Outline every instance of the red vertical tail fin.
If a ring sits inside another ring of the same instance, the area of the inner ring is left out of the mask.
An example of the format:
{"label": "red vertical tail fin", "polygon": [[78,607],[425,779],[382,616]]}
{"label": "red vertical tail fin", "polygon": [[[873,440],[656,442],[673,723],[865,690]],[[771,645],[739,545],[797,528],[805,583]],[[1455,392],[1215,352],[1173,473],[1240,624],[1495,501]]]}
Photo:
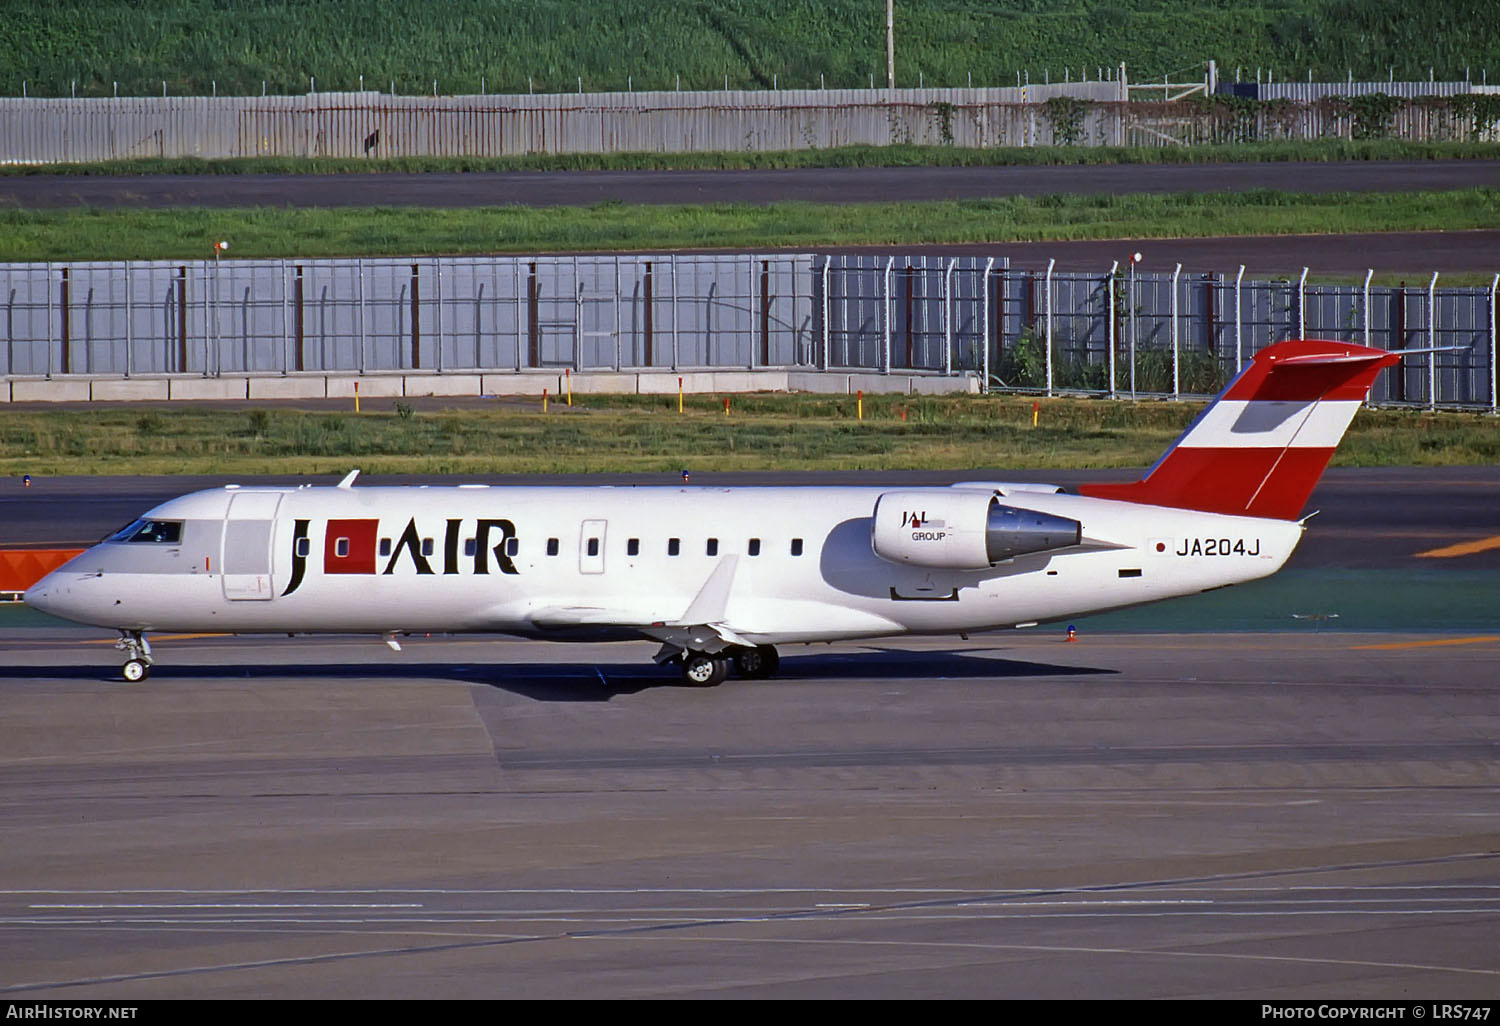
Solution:
{"label": "red vertical tail fin", "polygon": [[1399,362],[1400,354],[1330,340],[1287,341],[1265,348],[1199,416],[1140,482],[1081,486],[1083,495],[1226,514],[1296,520],[1347,428],[1382,368]]}

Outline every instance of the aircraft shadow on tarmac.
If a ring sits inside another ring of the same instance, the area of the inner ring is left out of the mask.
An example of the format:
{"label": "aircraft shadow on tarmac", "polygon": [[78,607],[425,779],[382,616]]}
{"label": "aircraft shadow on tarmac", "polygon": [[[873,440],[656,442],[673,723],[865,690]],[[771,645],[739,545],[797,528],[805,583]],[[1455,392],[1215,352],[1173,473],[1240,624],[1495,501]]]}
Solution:
{"label": "aircraft shadow on tarmac", "polygon": [[[114,667],[95,664],[30,667],[0,667],[0,680],[47,680],[113,684],[141,689],[188,680],[235,680],[302,679],[313,685],[325,680],[388,682],[407,680],[446,680],[487,686],[543,702],[596,702],[662,688],[698,689],[682,680],[675,667],[633,661],[608,663],[576,662],[485,663],[481,661],[419,662],[394,661],[383,663],[333,664],[157,664],[146,683],[124,685]],[[1007,680],[1046,677],[1114,675],[1120,670],[1000,658],[978,653],[875,651],[784,656],[777,676],[767,680],[730,680],[721,687],[771,686],[818,681],[903,681],[917,685],[948,680]]]}

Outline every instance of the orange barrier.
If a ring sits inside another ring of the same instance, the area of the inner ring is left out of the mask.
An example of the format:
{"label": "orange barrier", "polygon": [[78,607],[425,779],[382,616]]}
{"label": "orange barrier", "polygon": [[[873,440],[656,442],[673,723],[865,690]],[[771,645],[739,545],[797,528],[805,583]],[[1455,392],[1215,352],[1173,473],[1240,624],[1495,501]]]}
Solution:
{"label": "orange barrier", "polygon": [[0,550],[0,593],[21,593],[45,575],[79,554],[84,550],[76,549],[22,549]]}

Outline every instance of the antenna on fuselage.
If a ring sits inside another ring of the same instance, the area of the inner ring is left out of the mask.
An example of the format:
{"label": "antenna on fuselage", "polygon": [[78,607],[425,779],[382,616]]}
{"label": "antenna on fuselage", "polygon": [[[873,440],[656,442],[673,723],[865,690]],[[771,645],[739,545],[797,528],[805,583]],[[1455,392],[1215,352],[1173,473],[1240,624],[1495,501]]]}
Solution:
{"label": "antenna on fuselage", "polygon": [[336,487],[347,490],[352,488],[354,481],[361,471],[358,469],[354,469],[342,479]]}

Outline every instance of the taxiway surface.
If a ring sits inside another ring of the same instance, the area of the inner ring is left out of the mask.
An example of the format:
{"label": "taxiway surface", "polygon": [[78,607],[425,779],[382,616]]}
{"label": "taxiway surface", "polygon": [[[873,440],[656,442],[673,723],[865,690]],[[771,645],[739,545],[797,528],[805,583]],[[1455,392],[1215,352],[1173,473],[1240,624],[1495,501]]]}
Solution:
{"label": "taxiway surface", "polygon": [[[179,638],[158,642],[159,666],[142,686],[109,681],[117,661],[106,632],[62,628],[20,615],[0,619],[0,990],[7,998],[298,997],[1017,997],[1494,998],[1500,994],[1500,684],[1500,623],[1490,630],[1344,633],[1304,620],[1276,633],[1085,633],[1071,645],[1057,628],[982,637],[785,648],[781,676],[697,690],[648,662],[654,645],[566,646],[487,639],[413,637],[399,655],[370,639]],[[1337,537],[1303,573],[1368,572],[1361,589],[1401,592],[1430,536],[1359,519],[1382,505],[1456,537],[1494,528],[1495,468],[1337,473],[1318,491],[1320,537]]]}

